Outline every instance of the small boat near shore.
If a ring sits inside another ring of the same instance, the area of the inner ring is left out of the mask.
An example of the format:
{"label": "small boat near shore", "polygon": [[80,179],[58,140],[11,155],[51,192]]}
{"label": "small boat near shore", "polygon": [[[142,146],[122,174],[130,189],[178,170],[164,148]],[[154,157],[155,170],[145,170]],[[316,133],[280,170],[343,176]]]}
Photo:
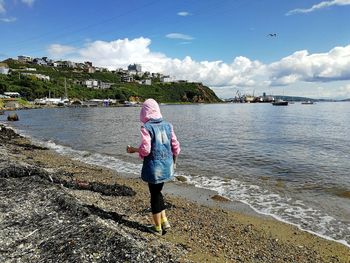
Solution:
{"label": "small boat near shore", "polygon": [[274,102],[272,102],[272,105],[275,106],[288,106],[288,101],[285,101],[281,99],[279,99]]}
{"label": "small boat near shore", "polygon": [[314,102],[309,100],[308,101],[304,101],[300,103],[302,104],[307,105],[311,105],[315,103]]}

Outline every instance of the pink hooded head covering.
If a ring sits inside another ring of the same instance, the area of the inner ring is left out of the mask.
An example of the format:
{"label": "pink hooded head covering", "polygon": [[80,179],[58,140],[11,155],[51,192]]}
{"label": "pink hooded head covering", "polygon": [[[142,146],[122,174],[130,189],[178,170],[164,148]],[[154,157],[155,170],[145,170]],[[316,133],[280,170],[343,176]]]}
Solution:
{"label": "pink hooded head covering", "polygon": [[158,103],[153,99],[148,99],[143,103],[142,108],[140,114],[140,121],[143,123],[145,123],[151,119],[158,119],[162,118],[162,117]]}

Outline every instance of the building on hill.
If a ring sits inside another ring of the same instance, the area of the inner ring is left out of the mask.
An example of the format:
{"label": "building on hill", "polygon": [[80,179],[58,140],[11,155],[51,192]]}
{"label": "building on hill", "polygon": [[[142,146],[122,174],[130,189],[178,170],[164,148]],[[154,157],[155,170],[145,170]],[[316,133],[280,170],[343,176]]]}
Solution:
{"label": "building on hill", "polygon": [[5,97],[6,96],[9,96],[11,98],[17,98],[21,97],[20,93],[16,92],[4,92]]}
{"label": "building on hill", "polygon": [[77,67],[75,62],[69,61],[65,61],[65,65],[70,68],[76,68]]}
{"label": "building on hill", "polygon": [[34,58],[33,61],[33,63],[39,65],[43,66],[47,66],[47,62],[42,58]]}
{"label": "building on hill", "polygon": [[127,83],[132,82],[134,81],[134,78],[133,77],[128,75],[125,75],[121,77],[121,81],[124,82],[129,82]]}
{"label": "building on hill", "polygon": [[91,80],[86,80],[82,82],[82,85],[87,87],[88,88],[97,88],[98,86],[98,80],[90,79]]}
{"label": "building on hill", "polygon": [[85,64],[83,63],[76,63],[77,68],[80,69],[84,69],[85,68]]}
{"label": "building on hill", "polygon": [[144,79],[143,81],[142,79],[142,84],[145,85],[152,85],[152,80],[150,79]]}
{"label": "building on hill", "polygon": [[115,73],[119,74],[117,73],[121,74],[126,75],[128,74],[128,70],[124,70],[123,68],[120,68],[116,69]]}
{"label": "building on hill", "polygon": [[164,75],[160,73],[151,73],[152,78],[162,78]]}
{"label": "building on hill", "polygon": [[94,67],[88,67],[88,69],[87,67],[85,71],[88,73],[95,73],[95,71],[96,71]]}
{"label": "building on hill", "polygon": [[29,56],[21,55],[19,56],[18,57],[18,61],[24,63],[32,62],[33,59]]}
{"label": "building on hill", "polygon": [[95,67],[95,71],[98,72],[108,72],[109,70],[107,68],[99,67]]}
{"label": "building on hill", "polygon": [[35,68],[25,68],[25,71],[37,71],[37,69]]}
{"label": "building on hill", "polygon": [[137,73],[142,72],[142,68],[140,64],[130,64],[128,67],[128,71],[131,72],[135,72]]}
{"label": "building on hill", "polygon": [[83,68],[85,72],[90,73],[95,73],[96,69],[95,71],[95,67],[92,66],[92,62],[86,61],[85,63],[84,61],[84,66]]}
{"label": "building on hill", "polygon": [[84,63],[86,67],[93,67],[92,62],[88,61],[85,61]]}
{"label": "building on hill", "polygon": [[75,68],[77,67],[75,62],[69,61],[56,61],[57,66],[63,68]]}
{"label": "building on hill", "polygon": [[112,83],[103,82],[98,80],[92,79],[88,79],[90,80],[86,80],[79,83],[80,84],[88,88],[99,89],[108,89],[114,84]]}
{"label": "building on hill", "polygon": [[129,65],[128,68],[128,74],[131,75],[136,75],[140,77],[143,75],[141,68],[141,65],[139,64],[131,64],[133,65]]}
{"label": "building on hill", "polygon": [[99,89],[107,89],[112,88],[110,87],[114,84],[113,83],[109,83],[100,81],[99,84]]}
{"label": "building on hill", "polygon": [[43,74],[27,73],[21,73],[21,75],[30,76],[31,76],[37,79],[50,81],[50,76],[43,75]]}
{"label": "building on hill", "polygon": [[160,78],[160,82],[166,83],[170,83],[175,81],[175,79],[169,76],[163,76]]}
{"label": "building on hill", "polygon": [[8,75],[9,74],[9,70],[11,70],[7,67],[1,66],[0,69],[0,74]]}

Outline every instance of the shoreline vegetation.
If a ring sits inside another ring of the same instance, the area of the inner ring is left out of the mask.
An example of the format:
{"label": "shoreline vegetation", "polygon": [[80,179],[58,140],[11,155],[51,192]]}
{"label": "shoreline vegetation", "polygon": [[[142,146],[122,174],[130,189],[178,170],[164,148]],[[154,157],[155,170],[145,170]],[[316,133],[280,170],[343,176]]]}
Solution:
{"label": "shoreline vegetation", "polygon": [[[150,223],[149,199],[147,185],[138,178],[125,178],[108,169],[79,162],[58,154],[50,149],[32,144],[30,140],[17,134],[11,129],[0,124],[0,208],[0,220],[1,224],[0,239],[0,262],[7,262],[103,262],[350,262],[350,249],[342,244],[324,239],[300,230],[296,227],[271,219],[243,214],[219,207],[221,202],[229,202],[217,196],[212,196],[212,201],[218,205],[211,206],[200,204],[172,194],[166,194],[168,218],[172,224],[172,230],[160,237],[147,232],[146,225]],[[178,181],[169,184],[174,185],[183,183]]]}

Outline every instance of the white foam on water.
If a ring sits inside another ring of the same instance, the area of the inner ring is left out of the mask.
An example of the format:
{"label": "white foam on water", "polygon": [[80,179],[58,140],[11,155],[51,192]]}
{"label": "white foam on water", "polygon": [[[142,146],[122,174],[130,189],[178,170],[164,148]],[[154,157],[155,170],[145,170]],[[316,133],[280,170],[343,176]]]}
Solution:
{"label": "white foam on water", "polygon": [[94,165],[105,167],[116,171],[120,173],[132,174],[134,175],[139,174],[142,166],[141,164],[136,164],[124,161],[112,156],[105,155],[98,153],[93,153],[86,151],[75,150],[70,147],[59,145],[52,141],[43,142],[32,140],[38,144],[42,144],[47,147],[54,150],[58,153],[63,155],[67,155],[73,159],[89,164]]}
{"label": "white foam on water", "polygon": [[202,176],[192,176],[181,173],[182,176],[186,178],[188,183],[196,187],[214,191],[230,200],[239,201],[247,205],[258,213],[270,216],[280,221],[296,226],[300,229],[316,235],[328,240],[336,241],[350,248],[349,241],[343,239],[345,235],[350,236],[350,227],[333,217],[325,214],[321,211],[307,206],[302,200],[294,200],[289,197],[285,197],[262,188],[257,185],[247,184],[234,179],[225,179],[215,176],[210,178]]}
{"label": "white foam on water", "polygon": [[8,125],[3,125],[12,129],[17,133],[31,140],[35,144],[50,148],[51,149],[62,155],[66,155],[74,159],[88,164],[100,166],[108,168],[116,171],[120,173],[136,175],[139,175],[142,165],[124,161],[112,156],[105,155],[98,153],[93,153],[86,151],[76,150],[68,146],[64,146],[56,143],[50,140],[46,141],[33,138],[27,133],[23,130],[17,129],[13,127]]}

